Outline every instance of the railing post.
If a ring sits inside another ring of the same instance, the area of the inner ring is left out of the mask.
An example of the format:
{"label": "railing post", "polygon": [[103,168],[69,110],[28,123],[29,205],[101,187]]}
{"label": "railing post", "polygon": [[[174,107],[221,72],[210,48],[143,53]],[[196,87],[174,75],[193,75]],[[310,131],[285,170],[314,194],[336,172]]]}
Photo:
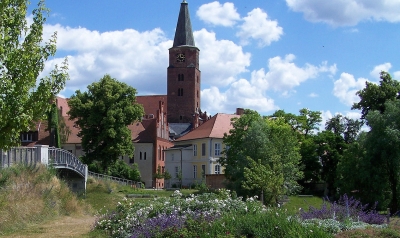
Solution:
{"label": "railing post", "polygon": [[46,145],[35,145],[36,149],[36,162],[41,162],[39,163],[46,165],[44,166],[48,166],[49,162],[49,157],[48,153],[49,147]]}

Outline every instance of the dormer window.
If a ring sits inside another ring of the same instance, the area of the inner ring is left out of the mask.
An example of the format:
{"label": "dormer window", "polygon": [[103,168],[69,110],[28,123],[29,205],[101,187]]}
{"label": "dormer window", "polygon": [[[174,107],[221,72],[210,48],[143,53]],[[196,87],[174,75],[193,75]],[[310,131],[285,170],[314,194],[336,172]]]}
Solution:
{"label": "dormer window", "polygon": [[32,133],[26,132],[27,133],[22,133],[21,136],[21,142],[31,142],[33,141],[33,137]]}

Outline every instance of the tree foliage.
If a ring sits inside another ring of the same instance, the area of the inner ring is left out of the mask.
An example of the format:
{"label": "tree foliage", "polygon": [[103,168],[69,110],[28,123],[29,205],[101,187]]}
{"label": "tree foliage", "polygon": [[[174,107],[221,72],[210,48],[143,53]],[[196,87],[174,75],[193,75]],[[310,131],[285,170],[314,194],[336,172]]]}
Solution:
{"label": "tree foliage", "polygon": [[380,79],[379,85],[370,82],[366,82],[366,87],[363,89],[357,92],[357,94],[360,98],[359,102],[353,104],[352,109],[358,109],[362,110],[362,114],[361,119],[365,119],[367,115],[370,111],[376,110],[382,113],[385,111],[385,101],[399,99],[400,85],[398,81],[392,79],[389,73],[382,71],[380,75],[381,81]]}
{"label": "tree foliage", "polygon": [[[287,123],[281,119],[263,119],[257,112],[245,109],[245,113],[239,118],[234,120],[232,129],[229,135],[225,135],[224,142],[229,149],[223,152],[225,156],[219,161],[225,168],[225,175],[229,182],[229,186],[240,194],[244,195],[249,193],[248,189],[253,189],[250,193],[259,192],[265,189],[266,194],[270,194],[274,197],[284,194],[289,194],[295,192],[300,188],[296,181],[304,176],[299,168],[300,156],[298,149],[298,142],[295,133]],[[278,170],[283,175],[283,182],[279,184],[280,189],[278,190],[271,187],[267,188],[262,183],[258,183],[259,179],[266,175],[262,173],[276,174]],[[251,173],[248,169],[254,165],[252,161],[257,161],[257,163],[263,166],[268,171]],[[281,194],[274,194],[277,192]]]}
{"label": "tree foliage", "polygon": [[393,212],[398,211],[399,207],[400,163],[400,100],[392,101],[389,100],[384,104],[385,110],[382,114],[381,111],[377,110],[369,112],[366,118],[371,129],[368,133],[366,140],[366,147],[367,153],[366,157],[374,171],[377,174],[386,181],[390,190],[390,207]]}
{"label": "tree foliage", "polygon": [[126,164],[123,160],[119,159],[107,169],[107,174],[111,176],[127,179],[135,181],[140,181],[141,176],[140,172],[136,163],[133,164],[132,167],[127,164]]}
{"label": "tree foliage", "polygon": [[68,102],[70,109],[68,113],[71,120],[75,120],[76,125],[81,129],[78,136],[82,138],[82,145],[85,155],[83,158],[84,162],[90,164],[96,161],[100,161],[102,170],[105,170],[108,166],[113,164],[119,157],[124,155],[133,156],[134,150],[130,131],[127,126],[136,121],[140,121],[143,116],[144,112],[142,105],[136,103],[136,90],[124,83],[120,82],[106,74],[99,82],[95,82],[88,86],[88,90],[84,92],[77,90]]}
{"label": "tree foliage", "polygon": [[29,131],[35,122],[45,118],[46,112],[50,110],[52,99],[63,89],[68,78],[66,59],[59,69],[56,65],[48,77],[38,79],[39,75],[44,69],[46,61],[56,53],[56,34],[53,35],[48,42],[43,42],[43,24],[45,23],[48,10],[45,8],[44,1],[39,1],[37,8],[32,11],[33,20],[28,26],[27,17],[28,0],[2,0],[0,3],[0,115],[0,149],[7,149],[20,143],[20,132]]}

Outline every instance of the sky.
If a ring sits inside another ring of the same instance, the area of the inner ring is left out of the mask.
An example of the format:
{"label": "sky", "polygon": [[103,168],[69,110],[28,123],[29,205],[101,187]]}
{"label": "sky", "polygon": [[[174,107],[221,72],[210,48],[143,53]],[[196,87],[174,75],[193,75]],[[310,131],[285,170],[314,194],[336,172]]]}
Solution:
{"label": "sky", "polygon": [[[297,115],[302,108],[321,112],[324,121],[337,114],[359,119],[360,111],[351,109],[352,104],[359,101],[356,91],[365,88],[365,82],[379,83],[379,74],[382,70],[390,73],[394,79],[400,80],[400,0],[334,0],[330,1],[312,0],[253,0],[215,1],[187,0],[189,8],[196,46],[200,49],[201,91],[201,110],[211,115],[218,113],[234,113],[236,108],[246,108],[256,110],[262,115],[270,115],[280,109]],[[151,1],[123,0],[89,0],[71,1],[47,0],[46,5],[50,10],[44,29],[45,39],[57,31],[57,54],[47,62],[43,77],[57,64],[68,58],[70,79],[59,96],[70,97],[77,90],[86,91],[88,85],[99,80],[106,74],[137,89],[138,95],[166,95],[168,49],[172,47],[181,0],[155,0]]]}

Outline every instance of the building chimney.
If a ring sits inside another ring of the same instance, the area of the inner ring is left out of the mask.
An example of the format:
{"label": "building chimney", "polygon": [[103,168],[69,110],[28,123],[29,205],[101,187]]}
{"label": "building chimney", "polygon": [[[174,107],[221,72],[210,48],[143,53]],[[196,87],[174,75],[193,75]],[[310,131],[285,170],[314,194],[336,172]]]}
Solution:
{"label": "building chimney", "polygon": [[237,108],[236,111],[236,115],[243,115],[244,113],[244,109],[242,108]]}

